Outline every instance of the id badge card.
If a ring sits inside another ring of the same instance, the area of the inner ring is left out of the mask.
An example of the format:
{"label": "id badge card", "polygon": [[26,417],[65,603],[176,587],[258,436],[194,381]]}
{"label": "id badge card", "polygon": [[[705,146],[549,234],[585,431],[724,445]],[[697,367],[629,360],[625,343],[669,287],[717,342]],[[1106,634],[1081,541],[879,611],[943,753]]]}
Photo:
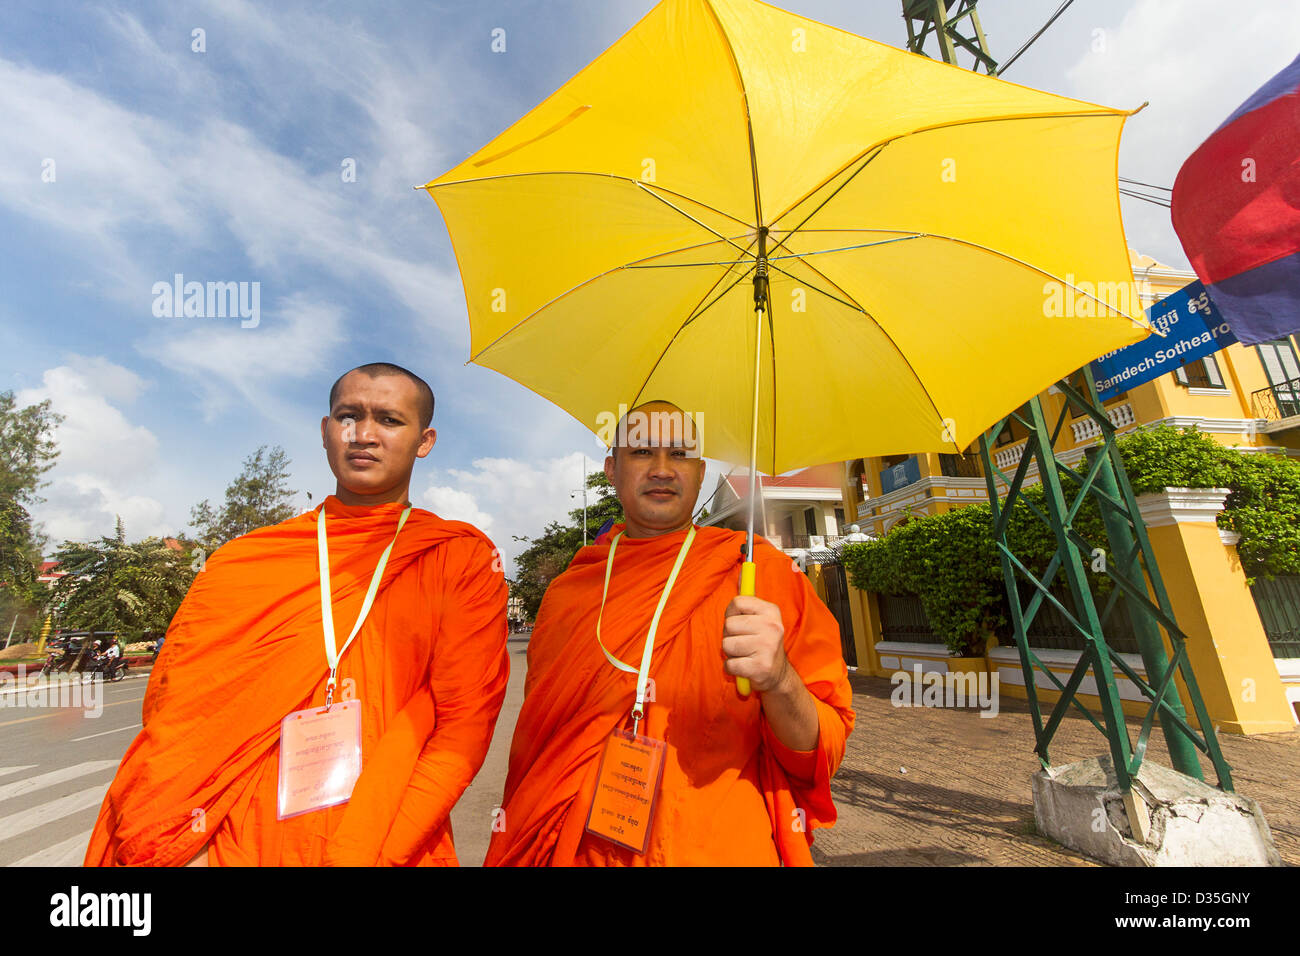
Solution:
{"label": "id badge card", "polygon": [[361,771],[361,706],[357,699],[335,702],[327,712],[323,705],[291,713],[282,720],[280,742],[277,819],[282,820],[319,809],[347,803]]}
{"label": "id badge card", "polygon": [[588,832],[640,854],[646,850],[661,779],[666,751],[665,742],[616,728],[608,739],[602,756],[593,799],[586,826]]}

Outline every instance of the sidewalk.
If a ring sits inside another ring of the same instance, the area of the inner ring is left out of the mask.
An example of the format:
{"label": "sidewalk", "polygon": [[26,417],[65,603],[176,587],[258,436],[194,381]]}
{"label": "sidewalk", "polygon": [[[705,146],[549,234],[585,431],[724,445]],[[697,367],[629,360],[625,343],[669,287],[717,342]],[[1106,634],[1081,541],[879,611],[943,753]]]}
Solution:
{"label": "sidewalk", "polygon": [[[1035,833],[1030,778],[1039,766],[1033,748],[1033,723],[1026,702],[1004,698],[997,718],[980,718],[978,711],[935,708],[895,708],[890,702],[891,683],[885,678],[852,676],[857,723],[832,786],[840,817],[834,829],[817,831],[813,857],[822,865],[945,866],[1088,866],[1096,864]],[[1223,734],[1219,739],[1237,791],[1259,802],[1283,860],[1290,865],[1300,865],[1300,730],[1252,737]],[[1106,751],[1102,735],[1077,711],[1064,719],[1050,751],[1054,766]],[[1169,767],[1168,752],[1158,728],[1152,732],[1147,758]],[[1142,721],[1129,719],[1130,737],[1135,740]],[[1215,783],[1212,770],[1207,770],[1207,782]]]}
{"label": "sidewalk", "polygon": [[[818,830],[812,854],[819,864],[833,866],[1093,866],[1092,862],[1035,833],[1030,778],[1039,766],[1033,754],[1033,723],[1026,703],[1003,698],[998,717],[982,719],[975,709],[895,708],[890,701],[891,684],[887,679],[852,676],[857,724],[848,742],[844,761],[832,785],[840,820],[832,830]],[[1300,864],[1300,731],[1253,737],[1219,736],[1238,791],[1259,801],[1285,863]],[[511,678],[486,764],[451,813],[455,842],[462,865],[480,866],[491,834],[491,815],[502,795],[510,742],[522,700],[526,663],[527,634],[510,638]],[[1105,740],[1087,720],[1077,713],[1064,718],[1051,752],[1054,765],[1105,752]],[[1169,767],[1168,752],[1158,729],[1153,731],[1147,757]],[[1135,740],[1141,721],[1131,719],[1130,736]]]}

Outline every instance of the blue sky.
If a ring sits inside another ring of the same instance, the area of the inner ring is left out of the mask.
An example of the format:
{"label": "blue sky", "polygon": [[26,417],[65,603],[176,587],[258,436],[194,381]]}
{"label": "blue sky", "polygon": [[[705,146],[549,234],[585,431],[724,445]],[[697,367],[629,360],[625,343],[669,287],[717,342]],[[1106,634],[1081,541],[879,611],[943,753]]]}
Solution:
{"label": "blue sky", "polygon": [[[429,196],[411,189],[458,163],[547,96],[629,29],[652,4],[646,0],[484,0],[460,3],[7,3],[0,58],[0,382],[27,403],[49,397],[67,420],[58,434],[62,455],[36,515],[53,541],[107,534],[120,514],[131,537],[181,532],[199,499],[216,499],[258,445],[282,445],[291,457],[299,506],[333,491],[317,432],[329,385],[341,371],[366,361],[391,360],[424,374],[437,392],[439,442],[417,469],[411,498],[441,514],[479,523],[510,557],[519,549],[512,536],[534,533],[572,506],[584,453],[594,468],[603,455],[594,437],[557,408],[494,372],[465,364],[469,340],[463,295],[442,219]],[[1016,82],[1116,107],[1152,103],[1126,127],[1120,175],[1170,186],[1182,160],[1234,107],[1300,50],[1300,6],[1288,0],[1241,5],[1208,0],[1079,0],[1006,75]],[[157,317],[152,288],[178,273],[189,281],[258,282],[261,314],[255,329],[231,318]],[[785,0],[795,12],[901,47],[906,37],[897,0]],[[1059,0],[1001,0],[980,11],[994,54],[1005,58],[1054,11]],[[1164,209],[1124,200],[1130,245],[1173,266],[1187,266]],[[491,50],[495,28],[505,29],[506,52]],[[343,182],[342,163],[355,160],[356,182]],[[204,52],[193,51],[193,30],[203,29]]]}

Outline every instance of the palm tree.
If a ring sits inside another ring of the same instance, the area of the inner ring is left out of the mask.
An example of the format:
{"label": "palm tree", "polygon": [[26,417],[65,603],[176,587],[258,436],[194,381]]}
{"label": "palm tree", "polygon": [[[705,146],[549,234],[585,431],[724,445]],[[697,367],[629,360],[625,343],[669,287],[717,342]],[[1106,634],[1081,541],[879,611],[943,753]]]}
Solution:
{"label": "palm tree", "polygon": [[68,573],[54,585],[52,603],[61,609],[63,625],[81,629],[117,631],[126,640],[137,639],[146,631],[165,631],[194,577],[188,553],[168,546],[161,538],[148,538],[138,542],[128,542],[119,516],[114,535],[88,543],[66,542],[56,555],[60,570]]}

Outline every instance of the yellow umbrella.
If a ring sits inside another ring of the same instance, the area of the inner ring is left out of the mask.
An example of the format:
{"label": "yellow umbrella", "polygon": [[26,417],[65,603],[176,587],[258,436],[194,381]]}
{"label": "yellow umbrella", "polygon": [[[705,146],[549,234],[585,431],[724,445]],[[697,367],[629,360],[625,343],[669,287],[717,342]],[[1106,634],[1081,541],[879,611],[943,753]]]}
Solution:
{"label": "yellow umbrella", "polygon": [[1134,289],[1120,213],[1115,167],[1121,128],[1129,113],[1033,90],[929,60],[750,0],[664,0],[594,62],[477,153],[425,186],[445,218],[464,284],[471,326],[471,361],[513,377],[597,431],[621,405],[665,398],[698,417],[708,457],[750,464],[752,502],[754,474],[875,454],[961,450],[1001,416],[1091,359],[1150,334]]}

